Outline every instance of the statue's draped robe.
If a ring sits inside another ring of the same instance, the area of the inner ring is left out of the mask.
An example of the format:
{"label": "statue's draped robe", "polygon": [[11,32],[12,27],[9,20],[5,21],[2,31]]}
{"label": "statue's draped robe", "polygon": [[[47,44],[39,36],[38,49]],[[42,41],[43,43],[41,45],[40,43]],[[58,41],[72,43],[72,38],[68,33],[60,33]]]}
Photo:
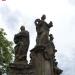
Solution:
{"label": "statue's draped robe", "polygon": [[15,44],[17,44],[15,47],[15,57],[16,61],[21,60],[26,60],[27,53],[29,46],[29,32],[28,31],[24,31],[22,32],[21,32],[15,35],[14,40]]}

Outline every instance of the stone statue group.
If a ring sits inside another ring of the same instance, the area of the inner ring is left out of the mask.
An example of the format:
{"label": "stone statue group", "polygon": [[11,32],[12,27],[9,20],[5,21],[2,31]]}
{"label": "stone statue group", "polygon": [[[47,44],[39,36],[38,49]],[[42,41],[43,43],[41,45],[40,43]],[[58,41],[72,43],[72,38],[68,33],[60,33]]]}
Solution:
{"label": "stone statue group", "polygon": [[[25,27],[23,26],[21,26],[20,30],[21,28],[21,32],[19,32],[19,33],[15,35],[14,39],[15,45],[16,43],[15,50],[15,62],[24,61],[26,62],[27,52],[29,47],[30,41],[29,36],[29,32],[25,30]],[[49,36],[49,32],[51,27],[53,26],[52,22],[51,20],[49,24],[48,25],[45,21],[46,17],[44,14],[41,18],[42,19],[36,19],[34,23],[35,23],[37,34],[36,42],[36,46],[44,46],[48,45],[50,41]]]}
{"label": "stone statue group", "polygon": [[9,75],[60,75],[62,72],[62,70],[58,68],[57,63],[58,65],[58,63],[55,58],[55,52],[57,52],[57,50],[56,50],[54,45],[53,40],[54,39],[52,34],[49,33],[50,29],[53,25],[52,21],[50,21],[49,25],[46,21],[45,23],[46,16],[44,15],[40,18],[42,19],[36,19],[34,23],[35,23],[37,35],[36,39],[36,43],[35,47],[31,50],[29,51],[31,52],[30,56],[31,60],[29,64],[27,62],[27,58],[26,60],[27,56],[27,52],[29,47],[30,41],[29,36],[29,32],[25,30],[25,27],[23,26],[22,25],[20,29],[22,30],[20,32],[14,36],[14,41],[16,45],[14,49],[15,49],[15,59],[14,63],[10,64],[10,70]]}

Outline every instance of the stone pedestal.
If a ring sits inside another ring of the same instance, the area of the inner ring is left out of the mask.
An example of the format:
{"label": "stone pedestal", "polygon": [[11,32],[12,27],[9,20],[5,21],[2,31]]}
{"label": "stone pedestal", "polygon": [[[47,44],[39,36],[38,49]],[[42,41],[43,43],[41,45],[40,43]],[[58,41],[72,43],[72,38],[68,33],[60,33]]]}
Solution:
{"label": "stone pedestal", "polygon": [[[37,46],[39,47],[35,47],[32,51],[31,49],[31,60],[32,58],[31,63],[34,65],[35,75],[53,75],[52,69],[53,65],[51,65],[51,61],[48,59],[49,60],[45,59],[45,47],[41,46]],[[47,58],[49,58],[48,56]]]}
{"label": "stone pedestal", "polygon": [[[47,48],[43,46],[37,46],[37,47],[35,47],[34,49],[31,50],[31,64],[33,64],[34,66],[35,75],[60,75],[62,73],[62,70],[58,68],[56,64],[56,59],[54,60],[54,56],[53,55],[50,55],[51,53],[47,53],[46,50]],[[49,50],[48,52],[52,50]],[[51,48],[50,48],[51,49]],[[55,64],[55,65],[54,64]]]}
{"label": "stone pedestal", "polygon": [[19,63],[11,63],[9,66],[9,75],[34,75],[34,71],[32,65],[30,64],[25,64],[21,63],[23,64]]}

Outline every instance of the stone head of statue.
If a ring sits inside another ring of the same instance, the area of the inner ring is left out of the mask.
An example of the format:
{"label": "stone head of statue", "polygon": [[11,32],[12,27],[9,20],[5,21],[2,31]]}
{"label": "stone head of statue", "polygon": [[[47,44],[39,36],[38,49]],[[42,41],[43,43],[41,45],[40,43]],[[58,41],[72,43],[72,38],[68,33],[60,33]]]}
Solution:
{"label": "stone head of statue", "polygon": [[45,20],[46,19],[46,15],[42,15],[41,20]]}
{"label": "stone head of statue", "polygon": [[21,31],[25,31],[25,26],[22,26],[20,27]]}

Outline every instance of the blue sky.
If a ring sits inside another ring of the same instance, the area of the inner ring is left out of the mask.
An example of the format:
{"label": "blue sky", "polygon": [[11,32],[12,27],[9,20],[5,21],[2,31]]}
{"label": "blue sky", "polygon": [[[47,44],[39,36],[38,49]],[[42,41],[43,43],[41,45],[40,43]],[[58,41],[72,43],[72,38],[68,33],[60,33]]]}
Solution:
{"label": "blue sky", "polygon": [[[30,46],[29,50],[33,48],[35,46],[36,32],[34,22],[36,18],[39,18],[43,15],[41,14],[46,14],[47,18],[46,20],[49,24],[50,21],[53,21],[53,25],[54,25],[52,29],[51,27],[51,32],[54,36],[54,40],[55,46],[58,51],[56,54],[56,58],[59,63],[59,67],[60,67],[64,70],[62,74],[63,75],[75,75],[75,71],[74,73],[75,67],[75,45],[74,47],[75,43],[75,34],[74,36],[75,28],[74,30],[75,26],[75,0],[30,0],[32,1],[28,0],[7,0],[3,2],[0,0],[0,28],[4,28],[8,35],[7,36],[8,39],[13,41],[14,34],[18,33],[20,31],[19,29],[21,25],[24,25],[26,28],[30,33]],[[28,53],[29,55],[29,52]]]}

